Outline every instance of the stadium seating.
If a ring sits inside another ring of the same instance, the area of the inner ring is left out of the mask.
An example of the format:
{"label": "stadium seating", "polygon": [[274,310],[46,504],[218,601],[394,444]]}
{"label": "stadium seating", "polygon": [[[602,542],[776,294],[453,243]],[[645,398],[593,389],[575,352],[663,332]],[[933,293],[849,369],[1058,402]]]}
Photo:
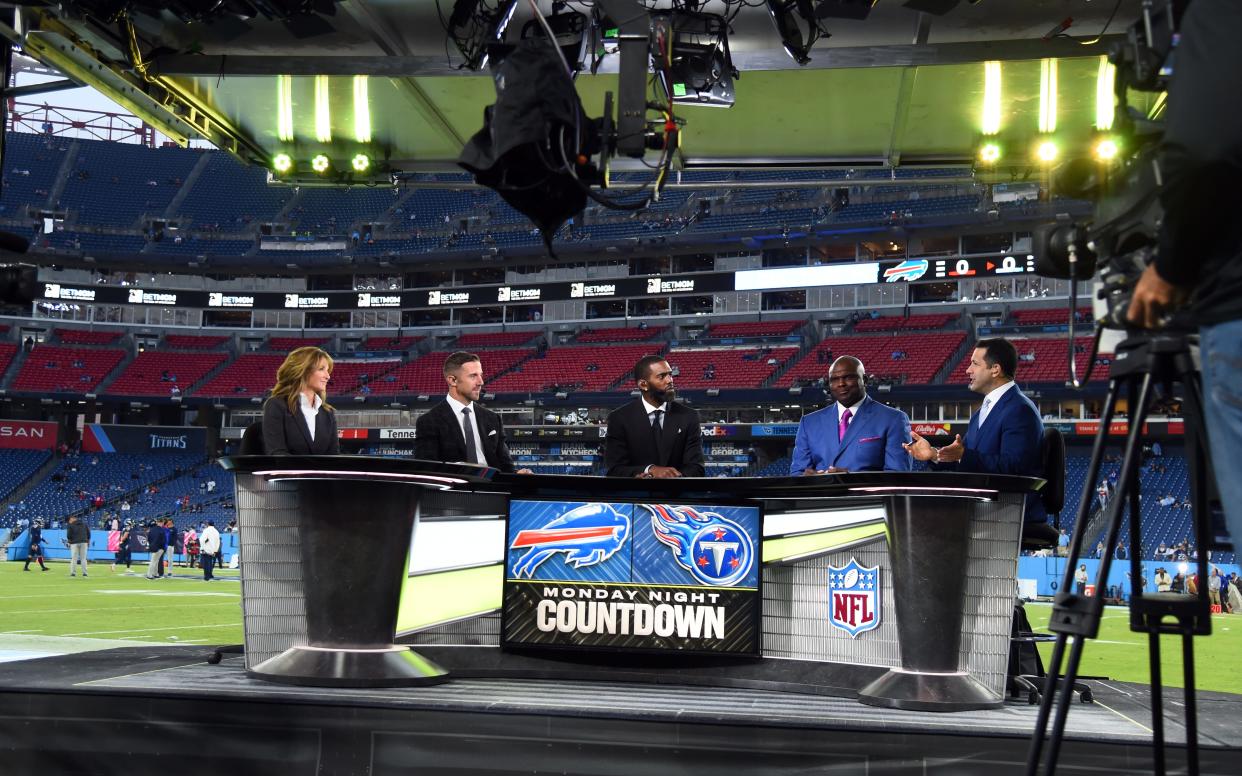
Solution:
{"label": "stadium seating", "polygon": [[[372,395],[419,394],[437,395],[446,392],[447,387],[443,373],[443,364],[451,351],[434,351],[422,355],[369,382]],[[532,349],[497,349],[479,353],[485,379],[485,390],[490,392],[494,390],[491,383],[496,377],[534,353]]]}
{"label": "stadium seating", "polygon": [[177,148],[149,148],[136,144],[83,140],[79,142],[79,151],[60,197],[61,206],[75,212],[77,223],[113,226],[138,226],[139,217],[157,218],[164,216],[166,210],[201,157],[202,151]]}
{"label": "stadium seating", "polygon": [[214,369],[225,362],[229,356],[222,353],[185,353],[148,350],[139,354],[104,390],[105,394],[128,396],[159,396],[182,395]]}
{"label": "stadium seating", "polygon": [[784,321],[753,322],[743,322],[712,324],[701,338],[714,338],[718,339],[733,338],[778,337],[793,334],[803,326],[804,322],[799,320],[788,320]]}
{"label": "stadium seating", "polygon": [[460,336],[453,345],[459,350],[469,350],[482,348],[513,347],[527,344],[537,336],[539,332],[535,331],[518,332],[468,333]]}
{"label": "stadium seating", "polygon": [[130,454],[115,453],[103,454],[84,454],[64,457],[55,469],[26,495],[27,512],[44,519],[62,519],[70,513],[90,508],[92,497],[98,495],[107,503],[150,484],[162,482],[174,476],[177,469],[188,470],[204,461],[202,453]]}
{"label": "stadium seating", "polygon": [[66,392],[80,394],[94,391],[107,376],[125,358],[125,352],[118,349],[103,349],[42,344],[35,344],[12,384],[12,390],[51,393]]}
{"label": "stadium seating", "polygon": [[0,375],[5,374],[18,350],[18,345],[6,342],[0,342]]}
{"label": "stadium seating", "polygon": [[667,331],[667,326],[641,327],[631,327],[594,329],[580,333],[576,338],[576,342],[583,344],[603,344],[647,341],[659,338]]}
{"label": "stadium seating", "polygon": [[108,345],[114,343],[124,335],[124,331],[103,331],[55,328],[54,333],[62,344],[69,345]]}
{"label": "stadium seating", "polygon": [[394,336],[390,337],[382,336],[369,336],[358,348],[365,351],[383,351],[408,350],[426,338],[421,336]]}
{"label": "stadium seating", "polygon": [[[372,383],[381,380],[383,376],[403,363],[398,359],[366,359],[364,360],[335,360],[328,388],[329,395],[344,395],[365,394],[375,392]],[[364,386],[368,387],[366,391],[360,391]]]}
{"label": "stadium seating", "polygon": [[329,337],[296,337],[274,336],[269,338],[266,346],[268,350],[287,352],[303,347],[326,347]]}
{"label": "stadium seating", "polygon": [[604,391],[628,375],[639,358],[652,352],[651,345],[615,345],[603,350],[594,346],[550,348],[543,354],[524,362],[512,371],[489,383],[486,390],[496,393],[513,392],[545,392],[557,386],[566,391]]}
{"label": "stadium seating", "polygon": [[[1066,324],[1068,322],[1069,312],[1068,308],[1058,308],[1056,309],[1016,309],[1012,311],[1011,316],[1013,324],[1023,326],[1050,325]],[[1076,322],[1090,322],[1092,317],[1090,308],[1078,308]]]}
{"label": "stadium seating", "polygon": [[169,333],[164,336],[164,344],[167,348],[183,350],[212,350],[226,347],[230,338],[226,336],[190,335]]}
{"label": "stadium seating", "polygon": [[[873,335],[843,336],[826,338],[778,380],[777,385],[781,387],[816,381],[826,376],[832,360],[841,356],[850,355],[861,359],[868,374],[906,384],[929,384],[967,337],[963,331],[916,335]],[[893,359],[894,352],[905,353],[904,357]]]}
{"label": "stadium seating", "polygon": [[[1063,383],[1070,377],[1067,357],[1068,341],[1064,337],[1011,339],[1020,357],[1015,378],[1020,383],[1056,382]],[[1080,380],[1086,374],[1092,341],[1092,337],[1077,337],[1074,342],[1076,367]],[[1112,354],[1102,353],[1097,356],[1098,363],[1092,374],[1092,382],[1107,380]],[[971,361],[969,353],[952,371],[949,380],[954,383],[966,383],[966,369]],[[1033,355],[1033,360],[1027,358]]]}
{"label": "stadium seating", "polygon": [[954,313],[948,314],[934,314],[914,315],[906,317],[898,316],[884,316],[877,318],[865,318],[857,322],[853,327],[855,332],[862,333],[919,330],[932,330],[941,329],[960,316]]}
{"label": "stadium seating", "polygon": [[[32,450],[0,449],[0,500],[7,499],[11,493],[28,479],[46,463],[51,455],[51,450]],[[23,512],[27,510],[14,508],[7,512]]]}
{"label": "stadium seating", "polygon": [[264,397],[275,383],[276,371],[285,358],[283,354],[263,353],[249,353],[241,355],[204,384],[192,392],[197,397]]}
{"label": "stadium seating", "polygon": [[672,349],[665,355],[669,363],[676,371],[675,385],[682,390],[717,388],[759,388],[777,371],[798,354],[798,348],[792,347],[757,348]]}

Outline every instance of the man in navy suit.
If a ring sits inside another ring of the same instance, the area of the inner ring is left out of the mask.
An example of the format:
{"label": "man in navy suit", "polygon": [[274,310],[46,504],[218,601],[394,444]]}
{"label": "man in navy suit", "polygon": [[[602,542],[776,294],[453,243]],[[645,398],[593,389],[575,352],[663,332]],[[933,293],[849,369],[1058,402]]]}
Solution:
{"label": "man in navy suit", "polygon": [[[965,439],[958,435],[953,443],[937,450],[927,440],[916,433],[906,448],[915,459],[929,461],[937,468],[951,468],[961,471],[1043,477],[1041,450],[1043,427],[1037,407],[1018,388],[1014,380],[1018,355],[1013,344],[1002,338],[980,340],[973,352],[967,374],[971,391],[984,395],[982,408],[971,417]],[[1024,516],[1027,522],[1044,522],[1048,518],[1038,493],[1029,493]]]}
{"label": "man in navy suit", "polygon": [[911,438],[909,418],[905,413],[877,402],[866,395],[865,387],[865,368],[860,360],[851,356],[841,356],[832,363],[828,377],[828,387],[835,404],[804,416],[799,424],[791,466],[791,475],[818,474],[854,471],[909,471],[912,459],[903,447]]}

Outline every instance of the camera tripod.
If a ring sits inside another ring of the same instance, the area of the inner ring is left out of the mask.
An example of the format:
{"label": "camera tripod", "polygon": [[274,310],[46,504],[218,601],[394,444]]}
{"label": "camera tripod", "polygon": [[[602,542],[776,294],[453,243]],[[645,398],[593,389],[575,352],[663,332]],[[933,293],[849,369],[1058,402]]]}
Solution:
{"label": "camera tripod", "polygon": [[[1130,526],[1129,549],[1131,587],[1130,630],[1149,634],[1154,773],[1165,774],[1165,754],[1159,637],[1163,634],[1180,634],[1183,654],[1187,773],[1198,773],[1198,755],[1192,636],[1210,634],[1207,549],[1210,542],[1208,491],[1209,462],[1201,401],[1201,382],[1190,348],[1198,336],[1181,333],[1132,333],[1117,347],[1109,378],[1109,386],[1071,541],[1064,577],[1055,599],[1049,629],[1057,634],[1027,760],[1026,775],[1035,776],[1039,766],[1048,722],[1054,703],[1057,711],[1048,740],[1044,774],[1054,774],[1069,707],[1086,640],[1097,637],[1103,608],[1103,596],[1086,597],[1075,594],[1073,576],[1083,549],[1089,507],[1101,467],[1105,445],[1120,391],[1125,388],[1129,412],[1129,426],[1116,492],[1106,507],[1106,549],[1096,576],[1096,591],[1103,590],[1119,535],[1123,509],[1128,508]],[[1139,479],[1143,429],[1154,396],[1153,385],[1158,382],[1165,396],[1170,396],[1174,382],[1182,385],[1195,546],[1198,550],[1197,573],[1201,582],[1196,595],[1142,591],[1142,544]],[[1058,677],[1071,635],[1068,661],[1063,677]]]}

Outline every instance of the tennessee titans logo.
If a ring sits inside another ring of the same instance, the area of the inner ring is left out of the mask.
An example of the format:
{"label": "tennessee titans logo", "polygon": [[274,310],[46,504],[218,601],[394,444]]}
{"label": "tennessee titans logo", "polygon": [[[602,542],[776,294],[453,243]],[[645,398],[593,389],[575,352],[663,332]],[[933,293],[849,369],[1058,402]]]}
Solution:
{"label": "tennessee titans logo", "polygon": [[603,562],[616,553],[628,540],[631,530],[630,518],[617,512],[611,505],[598,503],[579,506],[549,522],[541,528],[519,531],[510,546],[510,550],[527,549],[514,565],[512,573],[515,578],[532,578],[536,570],[553,555],[565,553],[564,562],[576,569],[592,566]]}
{"label": "tennessee titans logo", "polygon": [[689,506],[649,505],[643,504],[644,508],[651,512],[651,524],[656,538],[671,549],[675,562],[690,573],[699,584],[714,586],[733,586],[748,575],[754,563],[755,550],[754,541],[740,525],[714,512],[701,512]]}
{"label": "tennessee titans logo", "polygon": [[927,271],[930,263],[925,259],[911,259],[902,262],[885,270],[883,274],[888,283],[904,280],[912,282],[922,277]]}
{"label": "tennessee titans logo", "polygon": [[881,618],[879,567],[863,567],[852,557],[849,563],[841,567],[829,566],[829,587],[830,624],[856,638],[859,634],[877,628]]}

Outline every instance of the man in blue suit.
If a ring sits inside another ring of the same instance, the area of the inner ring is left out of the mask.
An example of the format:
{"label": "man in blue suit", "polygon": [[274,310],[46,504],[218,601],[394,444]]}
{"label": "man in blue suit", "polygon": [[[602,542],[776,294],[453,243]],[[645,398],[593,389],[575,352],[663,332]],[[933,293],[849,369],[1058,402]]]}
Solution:
{"label": "man in blue suit", "polygon": [[841,356],[833,362],[828,375],[828,388],[836,403],[804,416],[799,424],[791,467],[792,475],[884,470],[908,471],[911,466],[910,456],[903,447],[911,438],[909,418],[905,413],[882,404],[868,397],[865,391],[865,370],[861,360],[851,356]]}
{"label": "man in blue suit", "polygon": [[[937,450],[927,440],[916,433],[906,448],[915,459],[932,462],[936,468],[950,468],[959,471],[1043,477],[1041,451],[1043,427],[1037,407],[1018,388],[1014,380],[1018,355],[1013,344],[1002,338],[980,340],[973,352],[967,374],[971,391],[984,395],[982,408],[972,416],[964,440],[959,434],[953,443]],[[1047,516],[1038,493],[1029,493],[1024,516],[1027,522],[1046,522]]]}

